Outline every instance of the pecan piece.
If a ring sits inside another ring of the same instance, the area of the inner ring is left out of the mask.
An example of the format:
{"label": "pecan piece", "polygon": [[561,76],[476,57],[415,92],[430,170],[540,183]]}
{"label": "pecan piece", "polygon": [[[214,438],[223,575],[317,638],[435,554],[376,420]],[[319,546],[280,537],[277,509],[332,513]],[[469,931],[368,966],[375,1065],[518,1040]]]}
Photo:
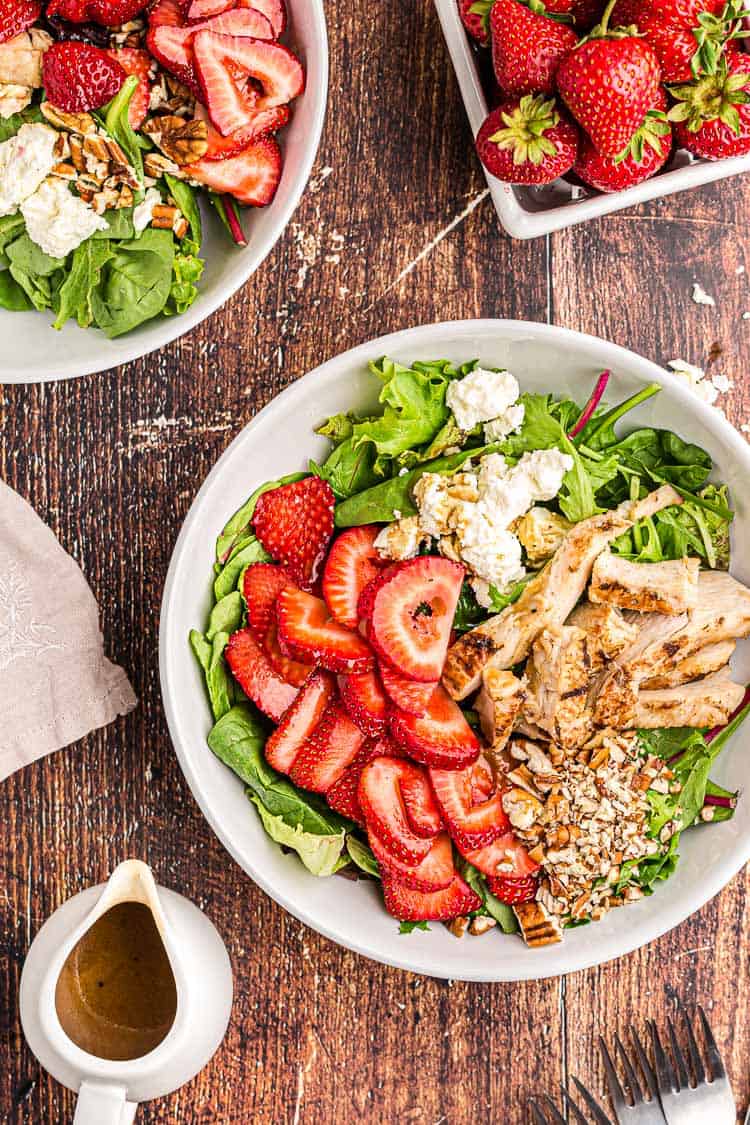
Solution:
{"label": "pecan piece", "polygon": [[176,115],[166,115],[146,121],[142,128],[162,152],[179,166],[184,166],[200,160],[205,154],[208,148],[207,135],[207,122],[196,119],[186,120]]}

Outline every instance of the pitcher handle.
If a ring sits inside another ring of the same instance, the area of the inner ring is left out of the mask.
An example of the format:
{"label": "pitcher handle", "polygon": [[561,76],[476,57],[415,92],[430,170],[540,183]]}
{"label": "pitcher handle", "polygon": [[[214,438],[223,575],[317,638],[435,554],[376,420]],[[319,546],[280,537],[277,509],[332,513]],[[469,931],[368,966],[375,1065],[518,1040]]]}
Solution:
{"label": "pitcher handle", "polygon": [[137,1108],[137,1103],[127,1101],[125,1087],[119,1085],[96,1082],[83,1082],[79,1091],[73,1125],[132,1125]]}

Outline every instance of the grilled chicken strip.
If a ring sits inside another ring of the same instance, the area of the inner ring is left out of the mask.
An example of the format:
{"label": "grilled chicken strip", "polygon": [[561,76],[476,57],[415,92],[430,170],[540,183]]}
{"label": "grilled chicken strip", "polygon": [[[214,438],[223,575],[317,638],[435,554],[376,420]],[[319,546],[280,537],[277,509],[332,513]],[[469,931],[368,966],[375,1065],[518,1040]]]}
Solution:
{"label": "grilled chicken strip", "polygon": [[614,605],[624,609],[645,613],[649,612],[676,615],[694,608],[698,602],[698,579],[700,563],[696,557],[656,563],[636,563],[605,551],[595,560],[588,597],[592,603]]}
{"label": "grilled chicken strip", "polygon": [[640,686],[644,689],[659,689],[677,686],[718,671],[729,663],[736,647],[735,640],[728,640],[709,645],[692,655],[677,663],[673,669],[644,680]]}
{"label": "grilled chicken strip", "polygon": [[729,678],[728,671],[724,670],[701,680],[675,687],[657,690],[644,690],[639,692],[635,708],[634,725],[640,728],[680,727],[684,726],[704,728],[725,724],[731,714],[740,704],[744,696],[744,688]]}
{"label": "grilled chicken strip", "polygon": [[670,486],[663,486],[641,500],[625,502],[615,509],[592,517],[577,524],[566,535],[562,544],[543,571],[527,585],[518,601],[488,621],[463,635],[449,650],[443,674],[443,684],[454,699],[463,699],[480,686],[482,672],[485,667],[510,668],[526,657],[533,642],[543,629],[563,623],[583,594],[595,560],[608,544],[637,522],[669,506],[681,504],[683,498]]}
{"label": "grilled chicken strip", "polygon": [[636,624],[628,622],[615,606],[603,605],[594,605],[590,602],[582,602],[569,617],[567,624],[576,626],[585,631],[588,638],[588,648],[592,663],[592,670],[602,670],[626,648],[633,644],[638,634],[638,628]]}
{"label": "grilled chicken strip", "polygon": [[494,668],[486,668],[482,678],[482,686],[474,705],[479,715],[483,734],[488,746],[497,753],[505,747],[513,730],[514,725],[526,698],[526,694],[522,682],[510,672]]}
{"label": "grilled chicken strip", "polygon": [[591,713],[588,708],[588,687],[591,676],[592,663],[588,647],[588,634],[582,629],[572,625],[553,627],[543,630],[534,642],[526,667],[525,680],[527,698],[524,708],[524,719],[543,731],[556,743],[568,752],[585,744],[593,728]]}

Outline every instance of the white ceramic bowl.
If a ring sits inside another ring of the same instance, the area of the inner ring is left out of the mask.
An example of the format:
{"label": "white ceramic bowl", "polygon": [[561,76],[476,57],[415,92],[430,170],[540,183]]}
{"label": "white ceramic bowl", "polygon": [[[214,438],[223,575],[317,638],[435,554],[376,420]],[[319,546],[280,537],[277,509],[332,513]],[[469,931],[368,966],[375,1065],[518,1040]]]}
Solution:
{"label": "white ceramic bowl", "polygon": [[[750,449],[719,412],[703,403],[659,367],[618,346],[565,329],[524,322],[485,320],[435,324],[388,335],[334,358],[289,387],[259,413],[224,453],[197,495],[176,544],[165,587],[160,627],[160,663],[162,690],[170,731],[183,771],[207,819],[234,858],[268,894],[299,919],[346,947],[388,964],[440,977],[489,981],[542,978],[585,968],[631,951],[677,925],[719,891],[750,856],[750,799],[741,800],[732,821],[694,829],[685,834],[678,872],[650,898],[612,913],[595,926],[568,932],[563,943],[532,952],[518,937],[493,933],[457,942],[440,923],[429,931],[400,936],[397,924],[384,910],[379,889],[374,883],[314,878],[292,854],[285,855],[267,838],[239,780],[207,749],[205,738],[211,725],[202,676],[188,644],[188,630],[205,624],[215,540],[227,518],[259,483],[305,467],[307,457],[322,458],[329,446],[312,428],[329,414],[352,409],[362,412],[374,404],[379,388],[366,363],[387,354],[404,362],[440,358],[459,361],[477,357],[483,364],[507,367],[518,376],[522,389],[586,399],[597,373],[608,367],[614,374],[606,399],[615,403],[651,381],[662,383],[663,391],[628,416],[628,423],[668,427],[711,452],[720,478],[728,482],[737,512],[733,533],[734,573],[750,583]],[[733,789],[742,788],[748,775],[744,730],[725,750],[712,773],[717,781]],[[741,645],[734,670],[740,679],[750,679],[750,646]]]}
{"label": "white ceramic bowl", "polygon": [[[562,178],[543,188],[509,185],[484,170],[490,192],[501,224],[515,238],[526,239],[545,235],[575,224],[656,198],[692,188],[750,170],[750,154],[717,161],[695,160],[686,150],[678,150],[670,159],[664,171],[638,185],[619,192],[607,194],[578,189]],[[489,111],[477,63],[477,55],[460,19],[457,0],[434,0],[473,135],[477,134]]]}
{"label": "white ceramic bowl", "polygon": [[197,325],[233,295],[259,267],[286,228],[307,183],[316,156],[324,119],[328,85],[328,41],[322,0],[287,0],[289,26],[283,40],[300,56],[306,71],[306,90],[294,103],[290,123],[278,135],[284,161],[282,176],[275,199],[267,208],[243,209],[243,226],[249,243],[246,248],[235,247],[210,207],[202,205],[205,237],[202,253],[206,263],[197,300],[185,314],[168,318],[158,318],[121,337],[109,341],[99,329],[81,329],[72,320],[59,332],[52,327],[53,317],[46,313],[0,311],[0,329],[6,342],[0,354],[0,383],[28,383],[70,378],[115,367],[159,349]]}

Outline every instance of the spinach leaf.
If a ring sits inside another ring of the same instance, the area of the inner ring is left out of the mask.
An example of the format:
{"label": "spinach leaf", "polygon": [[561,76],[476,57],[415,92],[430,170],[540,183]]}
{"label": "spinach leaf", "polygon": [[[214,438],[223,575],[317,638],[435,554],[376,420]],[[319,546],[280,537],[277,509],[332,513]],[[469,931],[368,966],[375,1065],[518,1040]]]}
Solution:
{"label": "spinach leaf", "polygon": [[111,338],[121,335],[159,314],[163,309],[170,294],[174,254],[174,239],[171,231],[147,229],[136,239],[116,243],[111,256],[104,266],[100,285],[91,293],[91,308],[97,325]]}
{"label": "spinach leaf", "polygon": [[96,231],[89,237],[94,240],[127,240],[135,237],[135,231],[133,223],[133,207],[107,210],[103,216],[107,223],[107,228]]}
{"label": "spinach leaf", "polygon": [[494,918],[504,933],[508,934],[518,932],[519,926],[511,906],[502,902],[490,892],[487,886],[484,875],[466,861],[462,866],[462,876],[468,884],[482,900],[482,908],[474,913],[483,914]]}
{"label": "spinach leaf", "polygon": [[25,222],[22,215],[19,212],[13,215],[0,216],[0,252],[2,252],[3,264],[7,264],[9,260],[4,252],[7,245],[14,240],[25,231]]}
{"label": "spinach leaf", "polygon": [[0,142],[4,142],[16,134],[23,124],[38,123],[44,123],[44,119],[38,105],[29,105],[22,110],[6,118],[0,118]]}
{"label": "spinach leaf", "polygon": [[223,632],[230,634],[238,630],[242,624],[243,611],[242,596],[239,591],[235,590],[225,596],[215,604],[211,612],[205,638],[211,641],[217,633]]}
{"label": "spinach leaf", "polygon": [[226,524],[217,540],[216,549],[216,555],[217,563],[223,566],[228,560],[231,553],[240,538],[248,537],[252,538],[251,520],[259,497],[264,493],[286,484],[295,482],[304,478],[308,473],[297,472],[266,483],[257,488],[236,512],[232,516]]}
{"label": "spinach leaf", "polygon": [[214,582],[214,593],[216,600],[220,601],[233,591],[237,589],[243,572],[247,566],[256,562],[267,561],[271,558],[259,542],[253,535],[246,545],[231,558],[220,571]]}
{"label": "spinach leaf", "polygon": [[59,291],[56,319],[53,326],[60,330],[70,317],[75,317],[80,327],[88,327],[93,321],[91,298],[93,292],[99,284],[103,267],[113,254],[111,242],[101,240],[87,239],[76,248],[73,254],[69,270]]}
{"label": "spinach leaf", "polygon": [[346,847],[350,857],[357,867],[366,873],[376,878],[380,878],[380,870],[376,859],[368,845],[364,843],[357,837],[351,834],[346,837]]}
{"label": "spinach leaf", "polygon": [[101,120],[107,133],[119,144],[133,168],[140,183],[143,184],[143,166],[142,151],[151,147],[148,141],[133,130],[129,118],[129,106],[139,82],[137,76],[129,74],[116,96],[95,115]]}
{"label": "spinach leaf", "polygon": [[[602,413],[601,411],[596,412],[575,440],[577,444],[586,445],[590,450],[601,451],[617,443],[618,439],[614,427],[619,420],[642,403],[657,394],[661,389],[658,384],[650,384],[640,390],[623,402]],[[573,427],[566,426],[566,430]]]}
{"label": "spinach leaf", "polygon": [[422,931],[430,931],[430,925],[425,921],[400,921],[398,930],[399,934],[410,934],[417,930]]}
{"label": "spinach leaf", "polygon": [[0,307],[14,311],[22,311],[29,310],[34,307],[24,288],[18,283],[8,270],[3,270],[0,274]]}
{"label": "spinach leaf", "polygon": [[216,632],[211,640],[193,629],[189,637],[192,648],[204,672],[207,689],[214,719],[219,720],[230,710],[234,702],[234,681],[223,659],[223,653],[229,638],[229,632]]}
{"label": "spinach leaf", "polygon": [[353,437],[349,437],[335,447],[321,467],[311,462],[310,467],[315,474],[328,482],[338,500],[346,499],[375,485],[382,475],[375,471],[377,456],[375,446],[370,443],[357,443]]}
{"label": "spinach leaf", "polygon": [[24,233],[6,246],[5,253],[9,262],[9,270],[11,275],[37,309],[41,310],[52,307],[55,294],[62,280],[65,259],[57,259],[48,255],[29,238],[28,234]]}
{"label": "spinach leaf", "polygon": [[202,223],[195,190],[188,184],[167,173],[164,177],[169,193],[177,206],[181,211],[190,225],[192,240],[197,245],[196,254],[200,248],[202,241]]}

